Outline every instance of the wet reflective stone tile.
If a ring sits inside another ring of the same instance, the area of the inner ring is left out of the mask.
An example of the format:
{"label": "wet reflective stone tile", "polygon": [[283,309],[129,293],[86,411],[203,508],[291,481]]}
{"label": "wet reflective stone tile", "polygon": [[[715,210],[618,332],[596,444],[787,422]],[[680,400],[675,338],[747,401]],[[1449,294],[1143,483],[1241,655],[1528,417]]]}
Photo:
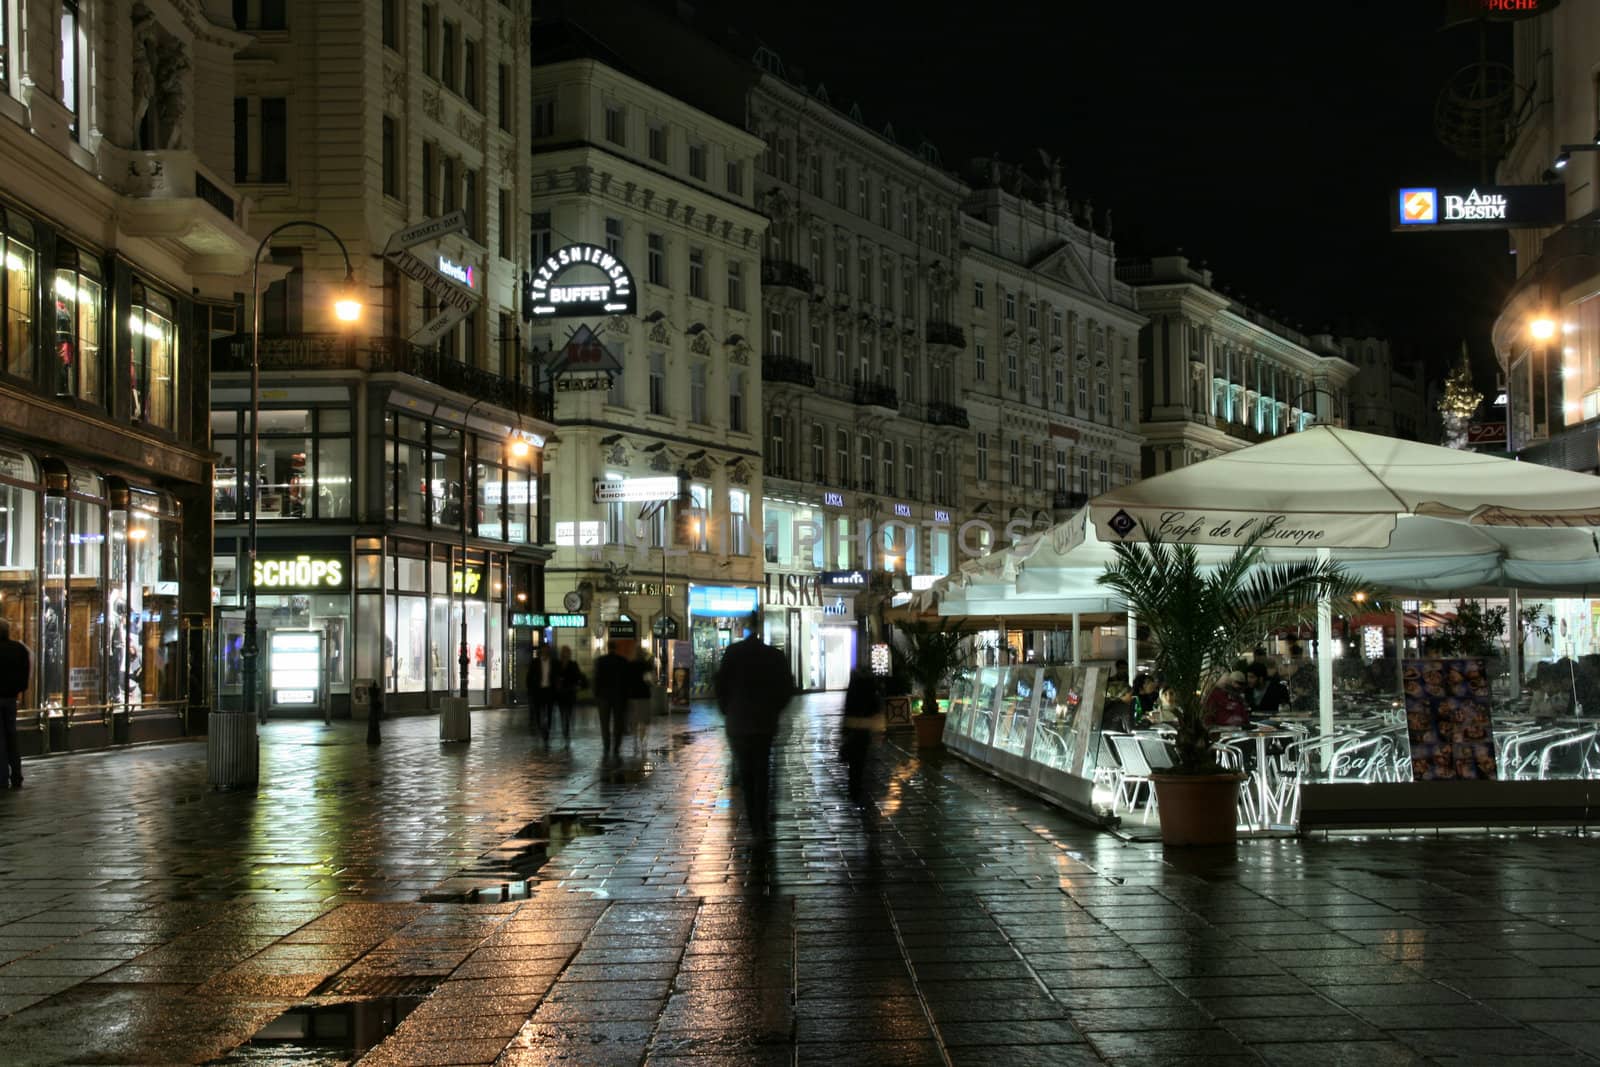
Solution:
{"label": "wet reflective stone tile", "polygon": [[1264,1044],[1251,1046],[1253,1051],[1275,1067],[1411,1067],[1435,1062],[1403,1044],[1390,1041],[1360,1041],[1348,1042],[1334,1041],[1321,1044]]}

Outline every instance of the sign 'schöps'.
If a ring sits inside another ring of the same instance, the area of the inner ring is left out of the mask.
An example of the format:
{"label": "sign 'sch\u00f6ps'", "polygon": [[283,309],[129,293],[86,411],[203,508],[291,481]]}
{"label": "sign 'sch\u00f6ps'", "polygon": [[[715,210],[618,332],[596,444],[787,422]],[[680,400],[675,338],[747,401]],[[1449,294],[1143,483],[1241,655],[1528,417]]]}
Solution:
{"label": "sign 'sch\u00f6ps'", "polygon": [[308,590],[344,588],[346,583],[344,560],[306,555],[284,558],[256,558],[252,578],[257,589],[287,589]]}

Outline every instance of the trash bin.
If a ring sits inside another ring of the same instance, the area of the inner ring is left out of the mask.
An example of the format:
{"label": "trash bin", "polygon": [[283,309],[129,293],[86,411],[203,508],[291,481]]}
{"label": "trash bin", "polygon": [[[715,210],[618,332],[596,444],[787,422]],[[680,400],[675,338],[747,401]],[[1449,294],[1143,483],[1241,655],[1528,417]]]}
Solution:
{"label": "trash bin", "polygon": [[441,701],[439,727],[439,740],[446,742],[470,742],[471,738],[470,712],[467,700],[459,697],[443,697]]}

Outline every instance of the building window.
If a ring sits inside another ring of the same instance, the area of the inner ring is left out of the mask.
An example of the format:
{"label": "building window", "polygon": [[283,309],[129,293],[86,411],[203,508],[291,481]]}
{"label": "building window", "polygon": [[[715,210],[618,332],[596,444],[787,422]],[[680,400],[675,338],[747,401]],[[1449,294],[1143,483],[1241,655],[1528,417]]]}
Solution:
{"label": "building window", "polygon": [[623,250],[624,240],[622,219],[614,217],[606,217],[604,221],[604,245],[608,252],[619,259],[623,259]]}
{"label": "building window", "polygon": [[175,425],[176,377],[177,372],[175,314],[172,300],[136,282],[133,289],[128,326],[131,338],[130,369],[132,396],[132,417],[135,422],[168,430]]}
{"label": "building window", "polygon": [[[1133,422],[1133,400],[1131,387],[1124,385],[1122,392],[1122,402],[1123,422],[1125,426],[1131,426]],[[1271,419],[1272,401],[1268,398],[1263,398],[1264,411],[1267,418]]]}
{"label": "building window", "polygon": [[987,432],[979,431],[976,436],[975,454],[976,466],[976,478],[980,483],[987,482],[989,475],[988,470],[989,448],[988,436]]}
{"label": "building window", "polygon": [[497,250],[500,257],[506,259],[512,258],[512,237],[514,221],[510,198],[510,190],[501,187],[497,192],[498,246]]}
{"label": "building window", "polygon": [[1062,334],[1063,319],[1061,311],[1052,311],[1050,320],[1051,322],[1051,335],[1056,338],[1060,338]]}
{"label": "building window", "polygon": [[1107,459],[1102,458],[1098,460],[1098,472],[1099,492],[1103,493],[1109,491],[1110,487],[1109,474],[1109,465]]}
{"label": "building window", "polygon": [[1054,485],[1057,492],[1068,492],[1067,471],[1067,452],[1063,449],[1055,449],[1054,475],[1055,479]]}
{"label": "building window", "polygon": [[891,195],[888,185],[883,185],[879,191],[879,225],[886,230],[891,227]]}
{"label": "building window", "polygon": [[742,163],[735,161],[729,161],[726,165],[726,188],[729,193],[738,196],[743,196],[743,174]]}
{"label": "building window", "polygon": [[466,214],[466,226],[465,231],[468,237],[480,244],[484,243],[483,220],[480,202],[479,171],[468,168],[463,171],[463,186],[462,205]]}
{"label": "building window", "polygon": [[693,248],[689,252],[689,292],[692,297],[704,300],[706,296],[704,253],[703,249]]}
{"label": "building window", "polygon": [[533,100],[531,104],[531,138],[538,139],[552,136],[555,131],[555,98],[551,96],[543,96]]}
{"label": "building window", "polygon": [[1104,417],[1108,415],[1108,388],[1105,382],[1101,381],[1096,383],[1096,412],[1097,416]]}
{"label": "building window", "polygon": [[604,111],[604,138],[617,145],[626,146],[626,111],[621,105],[606,105]]}
{"label": "building window", "polygon": [[985,306],[985,284],[981,281],[975,281],[973,292],[973,304],[975,309],[983,310]]}
{"label": "building window", "polygon": [[1080,453],[1078,460],[1079,495],[1086,496],[1091,495],[1090,474],[1090,461],[1088,456]]}
{"label": "building window", "polygon": [[784,424],[784,416],[780,413],[772,413],[769,417],[769,437],[766,458],[766,469],[769,474],[778,477],[788,477],[786,464]]}
{"label": "building window", "polygon": [[381,0],[381,37],[383,45],[392,50],[398,50],[398,34],[399,14],[398,10],[401,0]]}
{"label": "building window", "polygon": [[1065,369],[1057,365],[1053,370],[1053,399],[1055,406],[1065,406]]}
{"label": "building window", "polygon": [[656,233],[647,234],[647,279],[650,283],[663,286],[668,285],[665,264],[665,244],[663,235]]}
{"label": "building window", "polygon": [[1015,390],[1018,386],[1018,352],[1014,349],[1008,349],[1006,355],[1006,384],[1008,389]]}
{"label": "building window", "polygon": [[823,426],[819,423],[813,423],[811,427],[811,477],[818,483],[825,484],[827,480],[825,433]]}
{"label": "building window", "polygon": [[552,254],[553,234],[550,212],[534,212],[530,220],[531,256],[533,264],[540,264]]}
{"label": "building window", "polygon": [[463,59],[463,95],[468,104],[475,109],[481,110],[481,94],[479,80],[479,43],[468,38],[464,42]]}
{"label": "building window", "polygon": [[1004,304],[1004,316],[1007,321],[1015,321],[1016,317],[1016,293],[1007,291],[1004,295],[1003,306]]}
{"label": "building window", "polygon": [[457,24],[445,19],[442,23],[440,68],[440,80],[445,86],[453,91],[458,91],[458,74],[457,67],[459,44],[459,28]]}
{"label": "building window", "polygon": [[[73,116],[71,130],[75,138],[81,137],[83,116],[82,65],[81,25],[78,0],[62,0],[61,31],[61,102]],[[9,12],[6,7],[0,7],[0,20],[9,18]]]}
{"label": "building window", "polygon": [[750,493],[745,489],[728,489],[729,509],[728,522],[731,534],[730,547],[732,554],[742,556],[750,555],[753,539],[750,520]]}
{"label": "building window", "polygon": [[869,195],[869,180],[865,174],[859,174],[857,181],[858,202],[857,213],[864,218],[870,218]]}
{"label": "building window", "polygon": [[729,374],[729,430],[743,433],[746,429],[745,417],[744,372],[734,371]]}
{"label": "building window", "polygon": [[437,182],[438,152],[436,146],[431,141],[424,141],[422,145],[422,205],[424,217],[435,217],[438,213],[438,193]]}
{"label": "building window", "polygon": [[807,187],[812,195],[820,198],[823,194],[822,185],[822,169],[819,155],[812,153],[807,157]]}
{"label": "building window", "polygon": [[936,503],[944,503],[946,499],[945,466],[943,452],[935,451],[932,456],[933,484],[932,488],[933,498]]}
{"label": "building window", "polygon": [[1076,403],[1075,410],[1078,415],[1086,414],[1088,408],[1087,379],[1083,374],[1079,374],[1076,379]]}
{"label": "building window", "polygon": [[986,346],[981,342],[974,342],[974,368],[976,380],[980,382],[986,381]]}
{"label": "building window", "polygon": [[[260,520],[349,518],[351,511],[351,458],[350,415],[348,408],[267,409],[261,412],[259,461],[260,481],[257,509]],[[238,467],[235,457],[248,458],[249,415],[230,408],[212,411],[213,447],[222,457],[214,497],[218,520],[234,520],[239,503],[235,486]],[[408,468],[406,478],[425,467]],[[388,433],[389,448],[394,449],[393,434]]]}
{"label": "building window", "polygon": [[1033,444],[1031,450],[1031,489],[1038,490],[1042,488],[1043,468],[1043,459],[1042,444]]}
{"label": "building window", "polygon": [[882,481],[877,490],[886,494],[894,493],[895,475],[895,447],[893,442],[885,440],[881,444],[881,459]]}
{"label": "building window", "polygon": [[382,117],[382,187],[384,195],[396,198],[398,186],[397,132],[395,119],[387,114]]}
{"label": "building window", "polygon": [[903,465],[904,481],[902,487],[903,493],[913,499],[917,499],[919,490],[917,479],[916,461],[917,451],[914,446],[907,445],[901,449]]}
{"label": "building window", "polygon": [[839,485],[848,485],[849,481],[850,446],[850,436],[847,430],[839,429],[835,431],[836,473]]}
{"label": "building window", "polygon": [[700,360],[693,360],[691,367],[690,394],[690,421],[703,426],[707,421],[707,364]]}
{"label": "building window", "polygon": [[703,144],[690,144],[688,150],[688,168],[691,177],[697,180],[704,181],[707,173],[707,150]]}
{"label": "building window", "polygon": [[437,5],[424,3],[421,10],[422,38],[422,57],[424,73],[431,77],[436,76],[437,67],[436,48],[437,18]]}
{"label": "building window", "polygon": [[0,209],[0,279],[3,283],[3,299],[0,304],[0,348],[3,352],[5,373],[16,377],[32,379],[35,365],[35,339],[34,286],[36,267],[36,255],[31,224]]}
{"label": "building window", "polygon": [[1029,395],[1030,399],[1040,398],[1042,393],[1042,370],[1038,361],[1030,358],[1029,365]]}
{"label": "building window", "polygon": [[1038,306],[1036,302],[1030,301],[1027,306],[1026,318],[1027,328],[1037,330],[1039,322],[1038,311]]}
{"label": "building window", "polygon": [[497,94],[496,98],[498,126],[502,131],[510,132],[512,128],[514,105],[512,94],[512,82],[510,68],[507,64],[497,64]]}
{"label": "building window", "polygon": [[667,130],[663,125],[652,124],[648,130],[648,154],[650,159],[661,164],[668,164],[667,145]]}
{"label": "building window", "polygon": [[871,437],[864,435],[859,435],[857,452],[859,463],[859,483],[856,488],[865,491],[873,491],[872,466],[874,455],[874,450]]}
{"label": "building window", "polygon": [[845,382],[849,380],[846,334],[841,330],[836,330],[835,337],[835,344],[834,377],[836,381]]}
{"label": "building window", "polygon": [[264,183],[284,183],[287,179],[287,98],[261,98],[260,103],[260,173],[257,179]]}
{"label": "building window", "polygon": [[743,311],[745,307],[744,286],[742,274],[742,264],[736,260],[729,260],[727,266],[727,304],[730,309]]}
{"label": "building window", "polygon": [[1010,484],[1014,486],[1021,486],[1020,439],[1012,438],[1008,444],[1008,451]]}
{"label": "building window", "polygon": [[834,169],[834,197],[835,205],[841,208],[847,207],[847,190],[848,178],[846,169],[843,164],[837,164]]}
{"label": "building window", "polygon": [[59,376],[55,389],[57,393],[97,404],[102,402],[102,288],[99,265],[94,258],[69,247],[58,247],[53,297],[56,333],[55,358],[50,361]]}
{"label": "building window", "polygon": [[649,385],[648,410],[651,415],[666,415],[665,396],[665,355],[660,352],[652,352],[649,359]]}

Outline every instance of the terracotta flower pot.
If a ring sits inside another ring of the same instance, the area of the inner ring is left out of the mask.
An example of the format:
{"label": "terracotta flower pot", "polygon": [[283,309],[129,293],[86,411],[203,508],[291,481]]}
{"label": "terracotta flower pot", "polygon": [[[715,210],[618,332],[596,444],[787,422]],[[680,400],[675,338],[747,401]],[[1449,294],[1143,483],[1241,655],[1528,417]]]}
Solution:
{"label": "terracotta flower pot", "polygon": [[1234,844],[1237,839],[1237,807],[1238,789],[1244,777],[1235,773],[1209,775],[1188,775],[1160,774],[1151,776],[1157,793],[1163,844],[1173,846]]}
{"label": "terracotta flower pot", "polygon": [[916,732],[916,746],[920,749],[927,749],[941,747],[946,715],[942,712],[934,714],[919,713],[912,716]]}

